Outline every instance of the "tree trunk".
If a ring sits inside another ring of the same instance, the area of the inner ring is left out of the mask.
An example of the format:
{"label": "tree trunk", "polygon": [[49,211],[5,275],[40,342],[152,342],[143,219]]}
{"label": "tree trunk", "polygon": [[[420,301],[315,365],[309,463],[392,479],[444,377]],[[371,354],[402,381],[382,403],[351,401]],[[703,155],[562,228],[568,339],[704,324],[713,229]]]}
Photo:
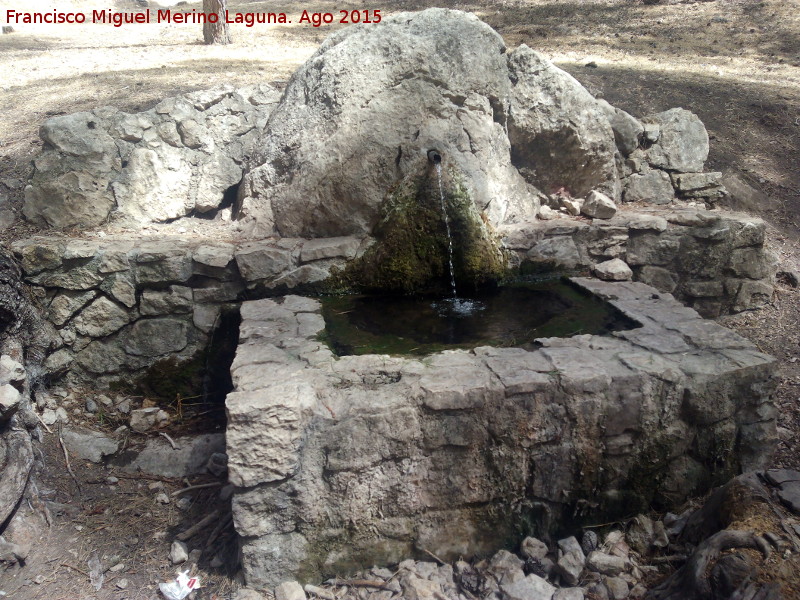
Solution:
{"label": "tree trunk", "polygon": [[203,12],[208,16],[213,15],[217,15],[217,23],[212,23],[207,20],[203,25],[203,33],[205,44],[229,44],[231,41],[228,24],[226,20],[227,0],[203,0]]}

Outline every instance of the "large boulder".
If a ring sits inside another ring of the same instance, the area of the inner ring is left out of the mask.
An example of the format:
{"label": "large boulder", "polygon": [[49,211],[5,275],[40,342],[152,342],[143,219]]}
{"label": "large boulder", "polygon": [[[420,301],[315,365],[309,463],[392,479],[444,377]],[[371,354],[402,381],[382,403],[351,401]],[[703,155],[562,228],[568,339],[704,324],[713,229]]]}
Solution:
{"label": "large boulder", "polygon": [[615,137],[606,112],[593,96],[576,80],[527,46],[522,45],[509,55],[509,75],[512,86],[508,124],[508,131],[514,164],[525,175],[527,180],[546,192],[566,191],[574,197],[583,197],[595,188],[618,200],[620,192],[614,156],[616,151]]}
{"label": "large boulder", "polygon": [[690,111],[680,108],[674,108],[642,119],[651,126],[656,126],[658,131],[657,140],[647,152],[647,160],[652,166],[667,170],[688,173],[701,172],[708,156],[709,150],[709,137],[704,125],[698,117]]}
{"label": "large boulder", "polygon": [[40,136],[44,142],[44,150],[35,160],[34,176],[25,190],[23,213],[27,219],[39,225],[59,228],[96,226],[105,222],[112,215],[134,223],[160,222],[196,213],[208,213],[225,205],[227,191],[240,182],[245,154],[249,156],[280,93],[266,84],[237,90],[229,87],[165,99],[148,111],[131,114],[107,107],[48,119],[41,127]]}
{"label": "large boulder", "polygon": [[502,37],[473,15],[442,9],[431,9],[416,14],[404,13],[385,20],[378,26],[348,28],[332,34],[314,55],[294,74],[281,102],[271,116],[261,151],[246,176],[240,191],[240,214],[253,230],[289,236],[322,237],[369,233],[378,220],[379,206],[396,183],[424,168],[426,153],[433,148],[443,156],[443,161],[470,175],[469,192],[476,206],[496,223],[535,216],[538,205],[537,196],[511,164],[511,151],[505,129],[511,87]]}

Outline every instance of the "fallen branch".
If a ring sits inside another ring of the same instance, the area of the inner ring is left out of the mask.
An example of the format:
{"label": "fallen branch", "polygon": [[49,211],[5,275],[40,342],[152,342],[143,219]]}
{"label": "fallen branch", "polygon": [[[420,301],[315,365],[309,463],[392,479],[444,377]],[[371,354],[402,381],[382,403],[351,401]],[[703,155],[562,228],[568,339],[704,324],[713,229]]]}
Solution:
{"label": "fallen branch", "polygon": [[380,581],[354,579],[352,580],[336,579],[326,581],[326,584],[335,586],[358,587],[382,589],[388,588],[386,582]]}
{"label": "fallen branch", "polygon": [[304,591],[309,594],[312,594],[324,600],[338,600],[335,594],[329,591],[310,584],[304,585]]}
{"label": "fallen branch", "polygon": [[186,492],[195,490],[208,488],[213,487],[220,486],[223,484],[220,482],[212,482],[210,483],[200,484],[182,488],[171,493],[171,496],[174,497],[182,494]]}
{"label": "fallen branch", "polygon": [[70,564],[66,563],[60,563],[60,566],[63,566],[71,569],[86,576],[86,577],[91,579],[89,573],[86,572]]}
{"label": "fallen branch", "polygon": [[65,459],[67,469],[77,487],[79,494],[82,493],[81,487],[79,482],[71,467],[70,463],[67,449],[59,428],[58,434],[59,440]]}
{"label": "fallen branch", "polygon": [[186,541],[192,537],[209,524],[219,517],[219,510],[215,510],[193,526],[176,536],[176,539],[180,541]]}
{"label": "fallen branch", "polygon": [[176,443],[169,435],[164,432],[158,432],[160,436],[164,437],[169,443],[173,449],[174,450],[180,450],[180,446],[176,444]]}
{"label": "fallen branch", "polygon": [[428,550],[424,548],[422,548],[423,553],[424,552],[436,561],[441,565],[443,566],[447,564],[447,563],[434,554]]}
{"label": "fallen branch", "polygon": [[232,521],[232,513],[228,513],[225,518],[221,519],[209,536],[205,546],[205,550],[209,550],[225,526]]}
{"label": "fallen branch", "polygon": [[33,412],[38,420],[48,433],[53,434],[53,432],[48,426],[42,419],[40,415],[34,410]]}

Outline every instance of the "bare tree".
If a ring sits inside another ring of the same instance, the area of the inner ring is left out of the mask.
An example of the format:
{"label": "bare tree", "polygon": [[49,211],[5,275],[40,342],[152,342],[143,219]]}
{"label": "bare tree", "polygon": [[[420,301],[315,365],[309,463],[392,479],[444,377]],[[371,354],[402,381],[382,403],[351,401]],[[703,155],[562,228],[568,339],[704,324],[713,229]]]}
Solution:
{"label": "bare tree", "polygon": [[231,44],[231,39],[228,24],[226,20],[227,0],[203,0],[203,12],[207,15],[216,14],[217,18],[214,24],[207,19],[203,25],[203,33],[205,44]]}

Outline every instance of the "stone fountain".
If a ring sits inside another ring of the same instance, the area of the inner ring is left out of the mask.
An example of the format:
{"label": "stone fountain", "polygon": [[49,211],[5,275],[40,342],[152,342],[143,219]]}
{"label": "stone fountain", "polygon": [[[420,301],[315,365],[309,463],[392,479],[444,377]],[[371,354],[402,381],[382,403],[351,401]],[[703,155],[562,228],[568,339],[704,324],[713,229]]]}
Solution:
{"label": "stone fountain", "polygon": [[[117,228],[105,236],[74,238],[52,233],[15,244],[27,281],[61,336],[44,364],[50,374],[103,385],[140,376],[166,361],[189,361],[206,346],[224,311],[240,309],[239,346],[231,369],[235,388],[227,397],[227,452],[245,575],[251,585],[267,587],[293,577],[308,581],[429,551],[449,561],[513,545],[528,534],[547,535],[573,523],[613,519],[654,505],[668,509],[741,471],[765,465],[774,440],[775,414],[770,398],[773,360],[733,333],[702,317],[755,308],[772,293],[772,261],[764,246],[764,222],[747,216],[708,209],[724,194],[719,174],[703,172],[709,139],[698,117],[678,108],[639,120],[593,96],[570,76],[525,45],[509,51],[498,34],[472,15],[437,8],[335,32],[295,74],[282,94],[268,86],[200,92],[165,100],[149,111],[133,115],[107,108],[48,120],[41,129],[46,145],[26,194],[25,217],[38,224],[56,227],[95,227],[110,219]],[[611,334],[539,339],[536,348],[481,347],[438,352],[425,357],[338,356],[320,339],[326,325],[313,293],[341,291],[448,292],[452,277],[463,290],[541,272],[596,273],[608,281],[576,276],[572,284],[612,304],[633,326]],[[214,218],[215,235],[185,235],[198,217]]]}

